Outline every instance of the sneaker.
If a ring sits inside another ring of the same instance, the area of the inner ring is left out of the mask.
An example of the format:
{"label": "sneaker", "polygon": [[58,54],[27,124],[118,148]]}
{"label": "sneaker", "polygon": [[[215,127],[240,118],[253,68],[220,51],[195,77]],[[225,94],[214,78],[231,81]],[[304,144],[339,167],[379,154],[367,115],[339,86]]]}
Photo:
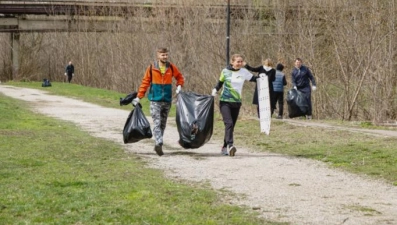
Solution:
{"label": "sneaker", "polygon": [[311,115],[307,115],[309,116],[306,116],[307,121],[308,120],[312,120],[312,116]]}
{"label": "sneaker", "polygon": [[282,119],[282,117],[283,116],[279,115],[275,118],[278,119]]}
{"label": "sneaker", "polygon": [[222,147],[221,152],[221,154],[226,156],[229,155],[227,149],[227,147]]}
{"label": "sneaker", "polygon": [[155,145],[154,150],[157,154],[157,155],[161,156],[164,155],[163,151],[162,150],[162,146],[160,145]]}
{"label": "sneaker", "polygon": [[237,150],[236,147],[232,146],[230,147],[229,148],[229,155],[232,157],[234,157]]}

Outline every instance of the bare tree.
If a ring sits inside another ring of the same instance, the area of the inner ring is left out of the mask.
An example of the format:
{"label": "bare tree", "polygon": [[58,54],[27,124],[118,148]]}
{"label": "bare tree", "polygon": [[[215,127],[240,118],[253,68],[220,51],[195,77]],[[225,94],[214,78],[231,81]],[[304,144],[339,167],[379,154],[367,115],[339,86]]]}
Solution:
{"label": "bare tree", "polygon": [[[396,119],[397,106],[396,97],[397,76],[396,71],[396,0],[387,1],[383,0],[365,1],[353,0],[231,0],[231,37],[230,41],[231,53],[243,53],[250,65],[260,65],[265,56],[285,65],[285,72],[289,81],[294,58],[301,57],[314,73],[318,84],[318,89],[313,95],[314,116],[318,118],[334,118],[346,120],[369,120],[375,122]],[[85,12],[80,15],[66,15],[67,26],[76,29],[72,32],[61,31],[50,33],[25,33],[21,35],[21,52],[20,79],[29,80],[40,80],[46,76],[56,81],[62,81],[64,68],[68,61],[72,60],[76,67],[75,82],[84,85],[115,90],[127,93],[138,88],[145,70],[155,59],[155,49],[161,45],[171,49],[170,60],[180,68],[187,80],[185,90],[208,94],[219,77],[220,70],[225,67],[226,19],[226,1],[163,0],[152,2],[151,7],[138,7],[134,1],[129,1],[129,7],[113,7],[111,12],[108,8],[80,8]],[[9,49],[1,53],[0,79],[9,79],[11,65],[9,36],[1,34],[0,41],[1,49]],[[250,104],[252,97],[254,85],[249,83],[244,94],[244,114],[255,114]]]}

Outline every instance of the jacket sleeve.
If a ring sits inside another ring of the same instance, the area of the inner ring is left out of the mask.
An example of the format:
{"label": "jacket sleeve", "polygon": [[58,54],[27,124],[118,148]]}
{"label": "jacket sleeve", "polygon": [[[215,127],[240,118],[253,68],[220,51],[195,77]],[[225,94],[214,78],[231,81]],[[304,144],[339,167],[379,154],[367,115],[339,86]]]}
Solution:
{"label": "jacket sleeve", "polygon": [[295,75],[295,69],[293,69],[291,73],[291,77],[292,87],[296,86],[296,83],[295,78],[296,80]]}
{"label": "jacket sleeve", "polygon": [[286,78],[287,77],[283,76],[283,86],[286,86],[287,84]]}
{"label": "jacket sleeve", "polygon": [[224,81],[224,79],[223,70],[220,75],[220,77],[215,87],[214,88],[218,91],[223,87]]}
{"label": "jacket sleeve", "polygon": [[269,76],[268,74],[269,78],[268,76],[269,82],[274,82],[276,77],[276,75],[275,77],[276,73],[275,69],[271,69],[269,72]]}
{"label": "jacket sleeve", "polygon": [[248,70],[254,72],[259,72],[262,67],[263,66],[256,67],[252,67],[247,64],[246,63],[245,68]]}
{"label": "jacket sleeve", "polygon": [[215,87],[213,87],[217,90],[215,91],[219,91],[222,87],[224,83],[225,82],[223,82],[219,80]]}
{"label": "jacket sleeve", "polygon": [[179,84],[182,88],[184,85],[185,80],[183,75],[182,75],[180,71],[175,65],[171,64],[169,65],[172,66],[173,75],[177,82],[176,85],[179,86]]}
{"label": "jacket sleeve", "polygon": [[258,80],[259,76],[254,76],[256,75],[252,76],[252,78],[248,81],[253,82],[257,82],[257,78]]}
{"label": "jacket sleeve", "polygon": [[308,76],[312,83],[312,86],[316,86],[316,82],[314,76],[312,74],[310,69],[308,68],[307,67],[307,72]]}
{"label": "jacket sleeve", "polygon": [[144,97],[147,90],[150,86],[151,82],[150,68],[152,68],[149,66],[146,70],[145,74],[142,80],[140,87],[139,87],[137,96],[138,98],[142,98]]}

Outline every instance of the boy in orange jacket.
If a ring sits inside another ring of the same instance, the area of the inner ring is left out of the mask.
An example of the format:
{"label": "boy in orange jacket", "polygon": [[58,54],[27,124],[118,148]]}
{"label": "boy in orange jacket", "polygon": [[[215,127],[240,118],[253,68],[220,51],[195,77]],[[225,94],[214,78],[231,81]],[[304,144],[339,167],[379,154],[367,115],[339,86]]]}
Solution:
{"label": "boy in orange jacket", "polygon": [[140,99],[144,97],[147,90],[149,89],[148,98],[150,102],[150,113],[152,117],[154,126],[153,127],[153,134],[155,138],[155,145],[154,150],[160,157],[164,154],[162,149],[163,141],[163,136],[169,112],[171,107],[172,97],[172,78],[176,79],[176,93],[178,94],[181,90],[181,88],[184,84],[184,77],[176,66],[168,61],[168,48],[159,48],[157,51],[157,60],[147,68],[141,84],[138,90],[137,98],[135,98],[131,103],[135,105],[139,103]]}

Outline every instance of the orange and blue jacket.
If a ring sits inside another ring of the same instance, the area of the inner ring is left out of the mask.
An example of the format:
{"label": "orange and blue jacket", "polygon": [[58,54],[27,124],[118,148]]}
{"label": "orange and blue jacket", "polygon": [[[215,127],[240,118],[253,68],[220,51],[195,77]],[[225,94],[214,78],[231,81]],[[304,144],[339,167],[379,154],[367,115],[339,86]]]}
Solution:
{"label": "orange and blue jacket", "polygon": [[176,81],[176,86],[181,85],[181,88],[184,84],[184,78],[177,67],[171,63],[167,62],[166,65],[166,69],[164,74],[161,73],[158,62],[156,62],[147,68],[141,84],[138,90],[137,97],[142,98],[144,97],[147,90],[149,88],[148,98],[150,101],[161,102],[172,102],[172,78],[174,77]]}

